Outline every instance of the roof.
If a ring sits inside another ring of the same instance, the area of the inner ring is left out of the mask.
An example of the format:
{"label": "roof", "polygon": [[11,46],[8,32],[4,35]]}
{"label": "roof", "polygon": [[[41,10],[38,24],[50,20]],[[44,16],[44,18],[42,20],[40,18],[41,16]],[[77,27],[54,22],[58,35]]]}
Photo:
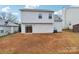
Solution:
{"label": "roof", "polygon": [[18,26],[18,25],[11,22],[6,23],[8,24],[4,23],[7,21],[0,19],[0,26]]}
{"label": "roof", "polygon": [[38,23],[31,23],[33,22],[25,23],[24,22],[21,24],[52,24],[52,22],[46,23],[48,22]]}
{"label": "roof", "polygon": [[55,12],[51,10],[46,10],[38,9],[20,9],[20,11],[27,11],[38,12]]}

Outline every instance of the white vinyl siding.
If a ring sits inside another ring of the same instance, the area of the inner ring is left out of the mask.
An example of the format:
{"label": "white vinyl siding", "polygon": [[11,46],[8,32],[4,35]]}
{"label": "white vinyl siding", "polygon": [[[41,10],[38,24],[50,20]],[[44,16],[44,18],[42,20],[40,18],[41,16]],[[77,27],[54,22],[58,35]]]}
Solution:
{"label": "white vinyl siding", "polygon": [[[21,17],[22,23],[53,23],[54,21],[53,12],[52,15],[52,19],[50,21],[49,17],[48,19],[50,12],[21,12]],[[39,14],[43,15],[42,16],[42,19],[39,19]]]}
{"label": "white vinyl siding", "polygon": [[23,24],[21,25],[21,29],[22,31],[20,32],[25,33],[26,33],[25,27],[30,26],[32,26],[32,33],[53,33],[53,24]]}

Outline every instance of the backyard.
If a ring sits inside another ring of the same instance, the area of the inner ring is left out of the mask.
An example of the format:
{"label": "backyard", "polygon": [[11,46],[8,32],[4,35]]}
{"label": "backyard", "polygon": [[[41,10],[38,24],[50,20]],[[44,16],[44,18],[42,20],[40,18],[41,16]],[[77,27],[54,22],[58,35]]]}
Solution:
{"label": "backyard", "polygon": [[73,53],[77,53],[78,55],[79,51],[79,33],[70,32],[66,31],[65,31],[61,33],[56,33],[52,34],[54,33],[50,34],[52,33],[48,34],[24,34],[18,33],[5,36],[1,37],[0,38],[0,53],[2,53],[7,54],[5,53],[12,54],[42,54],[40,53],[45,54],[54,54],[52,53],[56,54],[59,53],[60,54],[65,53],[63,54],[70,53],[68,54]]}

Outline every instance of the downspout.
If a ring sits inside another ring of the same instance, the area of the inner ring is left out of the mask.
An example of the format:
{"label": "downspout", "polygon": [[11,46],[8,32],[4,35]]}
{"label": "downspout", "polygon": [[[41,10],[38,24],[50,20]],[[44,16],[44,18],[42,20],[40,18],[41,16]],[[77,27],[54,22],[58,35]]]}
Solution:
{"label": "downspout", "polygon": [[67,28],[66,19],[66,7],[65,10],[65,30]]}

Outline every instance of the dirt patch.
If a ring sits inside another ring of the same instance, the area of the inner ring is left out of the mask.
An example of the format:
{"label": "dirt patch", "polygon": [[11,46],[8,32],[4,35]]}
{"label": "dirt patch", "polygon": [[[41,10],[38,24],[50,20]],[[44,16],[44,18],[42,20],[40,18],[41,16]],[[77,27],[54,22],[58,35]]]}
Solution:
{"label": "dirt patch", "polygon": [[[75,43],[75,42],[79,40],[78,39],[74,40],[76,39],[74,38],[79,38],[79,36],[75,36],[79,34],[68,32],[64,32],[62,33],[57,33],[53,34],[55,33],[49,34],[24,34],[18,33],[14,34],[1,38],[0,39],[0,53],[21,53],[19,54],[24,53],[33,53],[34,54],[39,53],[37,54],[42,53],[44,54],[45,53],[79,53],[79,49],[78,49],[79,42]],[[73,47],[77,47],[77,48],[73,48]],[[74,39],[72,39],[73,37]]]}

